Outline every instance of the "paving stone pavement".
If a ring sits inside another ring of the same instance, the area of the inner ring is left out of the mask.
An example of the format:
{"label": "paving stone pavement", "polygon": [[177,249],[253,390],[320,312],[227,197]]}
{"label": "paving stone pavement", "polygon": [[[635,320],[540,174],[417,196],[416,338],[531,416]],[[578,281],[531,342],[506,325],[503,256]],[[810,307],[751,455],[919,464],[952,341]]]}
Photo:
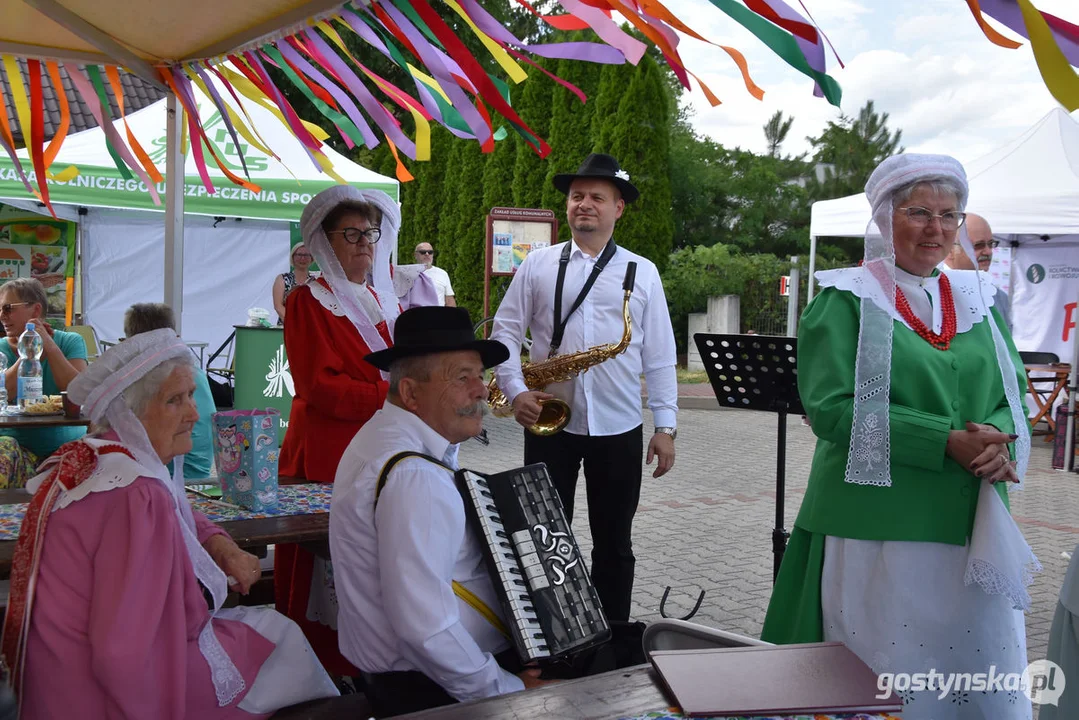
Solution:
{"label": "paving stone pavement", "polygon": [[[647,465],[633,534],[637,564],[632,617],[646,621],[659,619],[660,600],[666,587],[672,587],[666,606],[668,616],[682,616],[692,608],[701,589],[707,594],[694,622],[758,638],[772,588],[771,532],[774,524],[777,416],[756,411],[720,410],[680,410],[676,465],[666,477],[654,480]],[[1051,445],[1036,437],[1025,489],[1011,497],[1013,514],[1044,567],[1032,587],[1033,607],[1027,618],[1029,659],[1045,658],[1047,639],[1067,563],[1060,553],[1074,551],[1079,541],[1079,475],[1051,470]],[[471,440],[461,448],[461,466],[489,472],[521,466],[523,455],[523,430],[511,419],[487,418],[486,425],[491,442],[487,447]],[[787,437],[787,493],[784,527],[791,528],[805,490],[814,443],[812,432],[797,416],[789,419]],[[583,478],[578,485],[576,535],[586,559],[590,551]]]}

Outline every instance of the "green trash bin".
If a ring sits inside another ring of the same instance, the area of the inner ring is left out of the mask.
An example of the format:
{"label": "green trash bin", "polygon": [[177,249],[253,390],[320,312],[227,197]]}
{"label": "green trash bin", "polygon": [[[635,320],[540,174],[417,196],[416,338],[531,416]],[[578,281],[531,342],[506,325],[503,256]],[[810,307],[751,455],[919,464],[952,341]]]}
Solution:
{"label": "green trash bin", "polygon": [[264,328],[260,327],[236,326],[235,349],[234,409],[256,409],[275,408],[281,413],[278,424],[278,438],[279,446],[283,442],[288,423],[294,390],[284,345],[283,329],[279,327]]}

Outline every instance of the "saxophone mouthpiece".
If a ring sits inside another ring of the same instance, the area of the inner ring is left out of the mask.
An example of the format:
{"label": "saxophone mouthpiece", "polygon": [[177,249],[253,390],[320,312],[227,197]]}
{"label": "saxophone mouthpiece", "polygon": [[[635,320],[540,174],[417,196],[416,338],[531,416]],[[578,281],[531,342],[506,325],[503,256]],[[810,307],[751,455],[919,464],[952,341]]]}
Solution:
{"label": "saxophone mouthpiece", "polygon": [[636,262],[631,262],[627,265],[623,288],[625,292],[632,292],[634,287],[636,267]]}

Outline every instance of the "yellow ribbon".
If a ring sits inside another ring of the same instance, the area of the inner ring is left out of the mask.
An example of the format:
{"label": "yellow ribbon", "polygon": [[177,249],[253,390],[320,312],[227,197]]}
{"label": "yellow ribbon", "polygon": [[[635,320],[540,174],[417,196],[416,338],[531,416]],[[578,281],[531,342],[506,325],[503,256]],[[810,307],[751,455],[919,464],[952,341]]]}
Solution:
{"label": "yellow ribbon", "polygon": [[1038,10],[1027,0],[1017,0],[1022,13],[1034,56],[1044,81],[1051,94],[1070,112],[1079,108],[1079,78],[1058,46],[1047,23]]}
{"label": "yellow ribbon", "polygon": [[527,74],[509,55],[500,45],[478,28],[460,5],[454,0],[445,0],[446,4],[460,16],[490,53],[495,60],[507,73],[512,81],[518,84],[528,78]]}
{"label": "yellow ribbon", "polygon": [[[4,54],[3,63],[11,88],[11,98],[14,104],[23,139],[24,146],[29,153],[31,130],[31,112],[26,89],[14,56]],[[43,182],[44,178],[39,180]]]}
{"label": "yellow ribbon", "polygon": [[[272,113],[279,119],[292,135],[292,129],[280,109],[274,104],[249,80],[242,75],[222,65],[218,68],[227,78],[232,85],[243,95]],[[301,119],[303,125],[318,141],[323,142],[329,138],[329,134],[317,125]]]}
{"label": "yellow ribbon", "polygon": [[452,105],[453,103],[435,79],[415,67],[410,63],[406,63],[407,68],[411,75],[428,87],[439,94],[448,104]]}
{"label": "yellow ribbon", "polygon": [[[430,161],[431,143],[431,131],[429,121],[413,107],[407,103],[401,102],[404,107],[412,114],[416,129],[416,161]],[[317,25],[345,55],[358,68],[377,86],[383,90],[387,95],[393,96],[397,91],[365,68],[349,51],[343,40],[335,29],[327,21],[320,21]]]}
{"label": "yellow ribbon", "polygon": [[510,638],[509,632],[502,621],[492,609],[477,596],[457,581],[452,581],[452,587],[456,595],[467,604],[479,613],[501,634],[506,638]]}

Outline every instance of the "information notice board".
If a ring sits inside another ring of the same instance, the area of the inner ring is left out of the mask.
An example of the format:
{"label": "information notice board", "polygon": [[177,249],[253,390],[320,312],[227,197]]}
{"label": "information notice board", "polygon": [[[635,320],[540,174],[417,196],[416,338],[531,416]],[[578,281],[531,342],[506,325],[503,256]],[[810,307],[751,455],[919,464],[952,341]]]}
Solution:
{"label": "information notice board", "polygon": [[541,209],[494,207],[487,217],[487,228],[485,266],[484,317],[489,317],[492,312],[490,305],[491,277],[513,276],[531,251],[548,247],[557,242],[558,222],[553,211]]}

